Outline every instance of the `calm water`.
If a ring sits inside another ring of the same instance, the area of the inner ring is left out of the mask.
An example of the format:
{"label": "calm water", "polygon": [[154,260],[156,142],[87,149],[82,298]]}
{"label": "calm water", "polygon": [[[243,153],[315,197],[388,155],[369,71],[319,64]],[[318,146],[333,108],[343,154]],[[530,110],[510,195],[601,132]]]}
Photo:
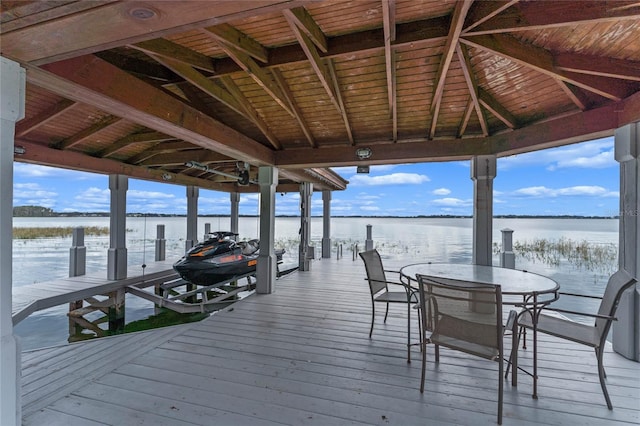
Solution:
{"label": "calm water", "polygon": [[[331,229],[334,258],[337,244],[342,244],[344,261],[352,261],[351,249],[356,243],[362,251],[366,235],[366,225],[372,225],[374,244],[385,259],[410,263],[422,261],[470,263],[472,244],[472,219],[433,218],[333,218]],[[556,240],[563,238],[609,247],[618,245],[618,219],[495,219],[493,242],[501,244],[501,228],[514,229],[513,242],[530,242],[536,239]],[[68,276],[69,251],[72,242],[70,238],[44,238],[36,240],[13,240],[13,286],[17,287]],[[180,217],[163,218],[149,217],[145,218],[127,218],[128,265],[134,266],[153,261],[157,224],[165,224],[166,259],[180,258],[185,250],[186,218]],[[615,269],[617,261],[594,270],[577,266],[563,258],[558,266],[516,257],[516,268],[544,274],[558,281],[565,291],[601,294],[609,276]],[[22,337],[23,350],[66,343],[68,324],[66,317],[67,305],[36,313],[17,325],[16,333]],[[276,246],[286,248],[285,263],[297,263],[300,218],[276,218]],[[42,227],[109,226],[109,218],[14,218],[14,227]],[[87,263],[87,273],[106,271],[109,236],[85,236]],[[153,313],[153,305],[128,294],[126,309],[127,321],[143,318]],[[239,218],[240,238],[257,238],[259,230],[258,218]],[[210,224],[212,231],[230,229],[229,217],[199,219],[198,229],[203,237],[206,222]],[[316,257],[321,253],[322,218],[312,218],[311,237],[316,247]],[[597,301],[582,306],[568,305],[569,301],[563,303],[565,308],[596,310]],[[499,265],[499,254],[494,256],[494,265]]]}

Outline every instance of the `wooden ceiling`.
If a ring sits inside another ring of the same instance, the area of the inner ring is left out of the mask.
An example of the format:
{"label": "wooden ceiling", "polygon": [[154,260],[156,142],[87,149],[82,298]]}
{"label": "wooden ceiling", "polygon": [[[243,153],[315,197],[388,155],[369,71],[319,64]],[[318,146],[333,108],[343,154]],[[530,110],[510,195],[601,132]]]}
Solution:
{"label": "wooden ceiling", "polygon": [[472,155],[509,155],[611,135],[616,128],[640,119],[640,1],[547,1],[345,0],[175,1],[2,1],[0,36],[1,55],[21,63],[27,70],[26,117],[16,124],[16,145],[25,149],[14,158],[20,161],[183,184],[224,191],[257,191],[257,185],[238,185],[236,176],[247,167],[253,180],[258,166],[273,165],[280,169],[279,191],[297,191],[299,182],[311,181],[317,189],[343,190],[348,183],[327,167],[471,159]]}

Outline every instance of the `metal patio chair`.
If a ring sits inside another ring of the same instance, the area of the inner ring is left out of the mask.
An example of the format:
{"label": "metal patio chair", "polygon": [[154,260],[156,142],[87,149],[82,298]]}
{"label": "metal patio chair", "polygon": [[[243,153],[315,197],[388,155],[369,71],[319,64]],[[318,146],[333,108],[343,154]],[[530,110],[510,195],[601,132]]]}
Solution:
{"label": "metal patio chair", "polygon": [[[508,317],[507,325],[503,326],[501,286],[497,285],[418,275],[421,320],[423,333],[421,337],[422,346],[422,363],[420,392],[424,392],[426,369],[426,345],[432,342],[435,346],[435,360],[439,362],[439,347],[442,346],[493,361],[498,361],[498,372],[499,378],[497,423],[502,424],[504,376],[504,359],[503,336],[505,331],[513,329],[517,315],[516,311],[511,311]],[[432,324],[432,333],[427,335],[430,324]]]}
{"label": "metal patio chair", "polygon": [[[418,299],[410,285],[402,281],[399,271],[392,271],[384,269],[381,258],[377,250],[373,249],[365,252],[360,252],[359,255],[364,262],[371,295],[372,307],[371,325],[370,329],[369,338],[371,338],[374,326],[375,318],[375,307],[376,303],[386,303],[386,308],[384,322],[386,322],[388,316],[390,303],[404,303],[407,307],[407,362],[411,362],[410,354],[411,346],[411,306],[418,303]],[[398,281],[387,280],[386,273],[398,274]],[[389,286],[394,286],[399,291],[391,291]]]}
{"label": "metal patio chair", "polygon": [[[537,331],[552,335],[594,348],[597,359],[599,379],[606,402],[609,409],[613,408],[606,386],[605,380],[606,376],[603,363],[604,348],[607,336],[613,321],[616,320],[615,313],[623,292],[637,282],[626,270],[619,270],[610,277],[602,297],[560,292],[560,296],[584,297],[602,299],[597,314],[593,314],[549,307],[544,308],[538,318]],[[544,311],[551,311],[561,313],[577,314],[594,318],[594,323],[590,325],[582,324],[563,317],[544,315]],[[533,328],[531,313],[523,312],[518,321],[519,327]],[[518,347],[518,336],[513,346]]]}

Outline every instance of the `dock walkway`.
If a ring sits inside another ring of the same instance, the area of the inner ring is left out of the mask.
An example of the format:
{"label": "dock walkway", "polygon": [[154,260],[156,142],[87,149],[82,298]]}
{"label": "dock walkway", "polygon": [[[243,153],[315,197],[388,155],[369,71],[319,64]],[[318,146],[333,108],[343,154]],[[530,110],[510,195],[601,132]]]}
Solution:
{"label": "dock walkway", "polygon": [[[406,363],[406,309],[393,306],[386,324],[377,319],[372,340],[368,338],[370,319],[370,298],[361,261],[327,259],[313,262],[312,271],[291,273],[277,281],[275,294],[252,295],[198,323],[100,339],[23,353],[22,396],[24,425],[250,425],[495,425],[497,404],[497,364],[441,348],[440,364],[435,364],[430,346],[425,394],[419,393],[420,355],[416,346],[412,364]],[[608,388],[615,408],[608,411],[601,392],[593,350],[548,336],[541,336],[539,344],[539,400],[531,399],[532,379],[521,373],[517,389],[505,380],[504,425],[636,425],[640,423],[640,365],[608,350],[605,355]],[[531,368],[531,350],[520,350],[520,366]]]}
{"label": "dock walkway", "polygon": [[150,262],[144,270],[144,276],[141,272],[141,266],[129,266],[127,273],[127,278],[120,280],[107,280],[106,271],[102,271],[75,277],[62,278],[50,281],[13,288],[12,307],[12,318],[15,325],[34,312],[80,300],[97,295],[106,294],[131,285],[144,286],[163,282],[178,277],[177,273],[172,270],[172,261],[161,261],[159,262]]}

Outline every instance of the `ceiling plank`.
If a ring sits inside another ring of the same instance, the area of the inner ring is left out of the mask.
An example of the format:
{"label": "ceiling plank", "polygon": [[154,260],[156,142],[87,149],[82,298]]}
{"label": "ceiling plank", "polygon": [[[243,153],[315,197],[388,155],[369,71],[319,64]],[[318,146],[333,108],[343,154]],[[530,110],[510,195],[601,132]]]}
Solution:
{"label": "ceiling plank", "polygon": [[[94,8],[3,34],[3,56],[25,63],[39,65],[135,43],[206,26],[212,26],[264,13],[277,12],[281,10],[306,4],[310,0],[261,0],[234,2],[222,0],[208,2],[204,9],[202,2],[192,1],[181,2],[156,0],[141,2],[116,2],[105,5],[97,3]],[[147,19],[141,20],[136,18],[140,9],[154,14]]]}
{"label": "ceiling plank", "polygon": [[159,132],[152,131],[150,132],[143,132],[130,134],[110,144],[105,148],[99,151],[92,153],[93,156],[98,157],[108,157],[121,150],[133,144],[155,142],[161,142],[176,139]]}
{"label": "ceiling plank", "polygon": [[339,85],[338,80],[333,62],[330,58],[327,61],[327,67],[329,71],[329,76],[333,85],[336,96],[339,106],[339,112],[340,112],[346,129],[349,142],[353,145],[355,144],[351,126],[346,110]]}
{"label": "ceiling plank", "polygon": [[554,65],[553,55],[547,50],[523,43],[512,37],[498,34],[469,37],[465,36],[460,38],[461,42],[474,47],[494,53],[556,79],[560,79],[614,101],[619,101],[627,96],[628,88],[616,80],[583,74],[571,73],[557,69]]}
{"label": "ceiling plank", "polygon": [[303,113],[298,106],[289,87],[278,69],[274,68],[272,72],[276,82],[289,102],[292,110],[297,121],[307,140],[312,148],[317,148],[317,143],[304,118]]}
{"label": "ceiling plank", "polygon": [[327,39],[323,32],[308,12],[302,7],[298,8],[288,9],[283,10],[283,13],[290,24],[293,23],[302,30],[321,52],[327,53],[328,47]]}
{"label": "ceiling plank", "polygon": [[[269,72],[258,65],[252,57],[226,42],[220,42],[219,45],[256,83],[260,86],[286,111],[292,116],[294,116],[286,99],[273,79]],[[202,31],[209,34],[207,30]]]}
{"label": "ceiling plank", "polygon": [[505,108],[498,102],[489,94],[481,88],[478,88],[478,97],[481,105],[491,112],[491,113],[505,124],[508,128],[513,129],[517,127],[517,119]]}
{"label": "ceiling plank", "polygon": [[226,126],[216,120],[108,63],[94,56],[84,56],[46,65],[43,69],[27,65],[27,80],[31,83],[64,97],[94,106],[108,113],[124,116],[128,120],[152,129],[255,165],[264,165],[273,164],[273,153],[269,148]]}
{"label": "ceiling plank", "polygon": [[79,104],[67,99],[63,99],[48,109],[30,118],[22,120],[16,123],[15,130],[15,137],[21,137],[53,120]]}
{"label": "ceiling plank", "polygon": [[560,1],[556,2],[538,1],[532,1],[522,2],[510,9],[509,13],[503,13],[499,15],[470,31],[466,31],[464,35],[472,35],[491,34],[542,29],[583,24],[617,21],[640,18],[640,4],[632,4],[627,8],[622,8],[623,2],[611,2],[595,0],[587,2],[583,1]]}
{"label": "ceiling plank", "polygon": [[475,75],[472,71],[471,62],[469,57],[467,48],[464,44],[457,43],[456,50],[461,67],[471,98],[471,102],[472,102],[478,118],[482,131],[483,136],[487,136],[489,134],[488,125],[478,97],[478,87],[475,79]]}
{"label": "ceiling plank", "polygon": [[487,21],[520,1],[520,0],[501,1],[495,0],[493,1],[476,1],[468,14],[466,21],[467,25],[463,28],[463,34]]}
{"label": "ceiling plank", "polygon": [[107,116],[91,126],[59,142],[51,144],[52,147],[62,150],[65,150],[70,148],[105,130],[121,121],[122,117],[112,116]]}
{"label": "ceiling plank", "polygon": [[455,50],[466,16],[474,0],[465,0],[456,2],[446,42],[443,51],[442,56],[436,76],[436,81],[431,106],[431,113],[436,116],[433,122],[437,121],[437,114],[434,114],[435,109],[441,104],[441,100],[444,90],[445,81]]}
{"label": "ceiling plank", "polygon": [[271,130],[266,122],[262,119],[257,111],[253,107],[235,83],[229,76],[226,76],[221,79],[226,88],[233,97],[239,102],[240,106],[244,108],[246,116],[259,128],[275,149],[282,149],[281,143]]}
{"label": "ceiling plank", "polygon": [[213,73],[215,73],[215,66],[212,58],[168,40],[160,38],[129,45],[133,48],[143,52],[155,58],[158,56],[169,58],[176,62],[180,62],[186,65]]}
{"label": "ceiling plank", "polygon": [[264,63],[268,63],[268,49],[266,48],[255,40],[228,24],[222,24],[217,26],[213,26],[205,28],[208,34],[210,35],[218,41],[230,44],[234,46],[241,51]]}
{"label": "ceiling plank", "polygon": [[640,62],[594,56],[568,52],[554,55],[554,62],[556,67],[561,70],[606,77],[634,81],[640,81]]}
{"label": "ceiling plank", "polygon": [[386,73],[389,114],[393,123],[393,141],[397,140],[397,115],[396,92],[396,82],[395,53],[391,46],[392,42],[394,42],[396,37],[395,2],[395,0],[382,0],[383,24],[385,43],[385,65]]}

